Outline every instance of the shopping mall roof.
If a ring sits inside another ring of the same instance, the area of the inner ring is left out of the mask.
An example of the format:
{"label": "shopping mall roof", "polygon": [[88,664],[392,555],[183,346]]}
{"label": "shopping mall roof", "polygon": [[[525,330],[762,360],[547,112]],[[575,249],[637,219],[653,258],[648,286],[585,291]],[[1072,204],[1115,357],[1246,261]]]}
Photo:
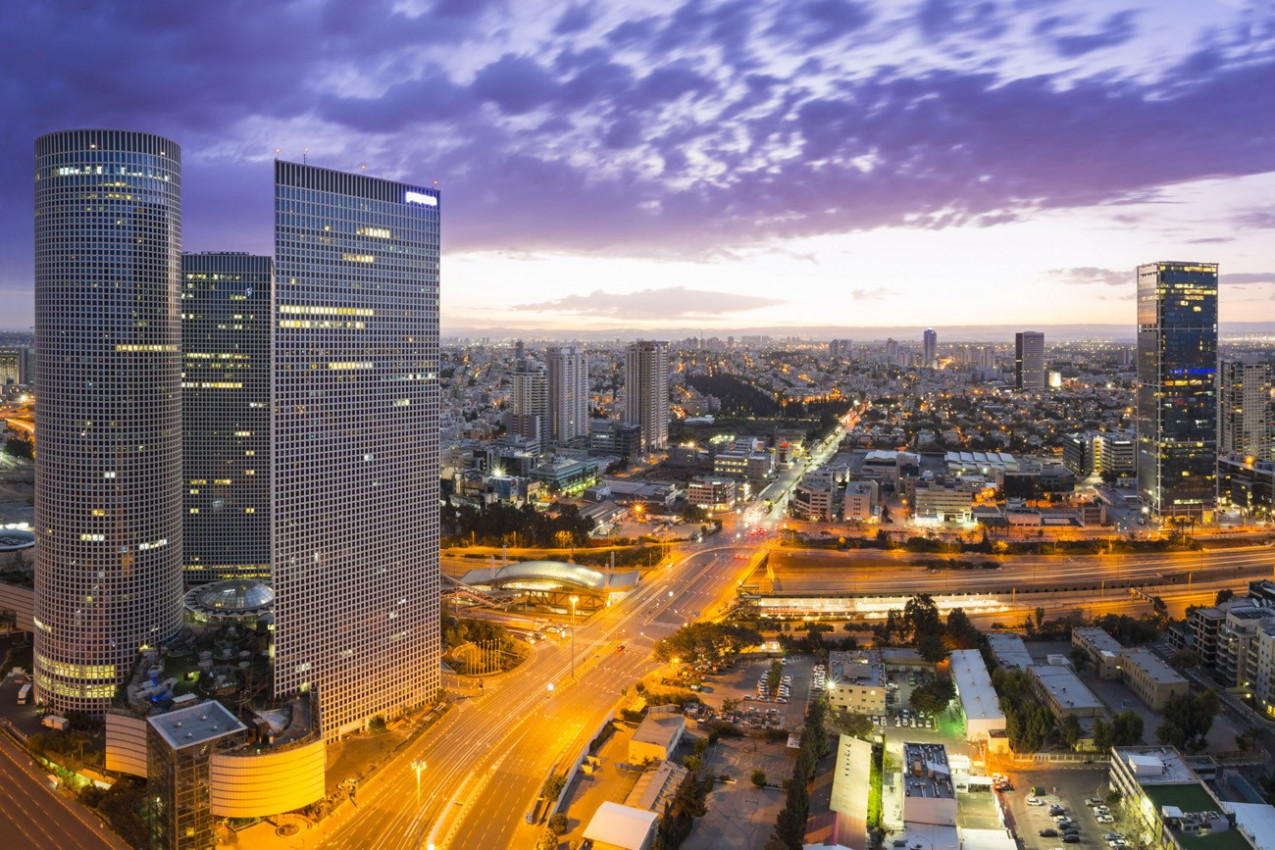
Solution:
{"label": "shopping mall roof", "polygon": [[266,613],[272,609],[275,597],[270,586],[258,580],[242,579],[228,579],[198,586],[187,593],[185,599],[186,608],[196,612],[213,616],[232,617]]}
{"label": "shopping mall roof", "polygon": [[605,572],[575,564],[552,561],[528,561],[508,564],[495,569],[481,568],[468,571],[460,580],[463,584],[472,586],[541,588],[547,584],[596,592],[624,592],[634,589],[640,581],[640,571],[616,572]]}
{"label": "shopping mall roof", "polygon": [[33,532],[19,529],[0,529],[0,552],[9,552],[34,547],[36,538]]}

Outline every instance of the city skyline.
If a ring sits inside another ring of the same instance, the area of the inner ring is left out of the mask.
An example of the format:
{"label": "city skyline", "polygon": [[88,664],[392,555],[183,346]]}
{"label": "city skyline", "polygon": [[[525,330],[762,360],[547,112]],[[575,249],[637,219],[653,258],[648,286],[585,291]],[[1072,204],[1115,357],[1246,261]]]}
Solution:
{"label": "city skyline", "polygon": [[[0,139],[0,327],[23,329],[32,324],[29,143],[42,132],[80,126],[117,126],[176,138],[186,154],[186,250],[270,252],[269,164],[277,156],[348,171],[439,182],[451,198],[443,334],[507,327],[569,336],[572,328],[636,330],[663,338],[686,326],[707,331],[820,324],[868,327],[1073,323],[1134,326],[1135,267],[1148,259],[1200,258],[1221,264],[1220,321],[1275,321],[1275,211],[1269,199],[1275,186],[1274,116],[1259,108],[1275,66],[1275,13],[1258,3],[1170,3],[1150,12],[1098,2],[989,4],[978,8],[931,0],[914,4],[638,2],[618,10],[590,3],[516,8],[494,3],[375,6],[338,2],[239,11],[234,5],[135,19],[122,4],[64,16],[55,4],[0,13],[7,30],[24,35],[1,60],[13,119]],[[225,50],[200,50],[213,33],[244,60],[227,63]],[[52,68],[25,55],[29,49],[65,57]]]}

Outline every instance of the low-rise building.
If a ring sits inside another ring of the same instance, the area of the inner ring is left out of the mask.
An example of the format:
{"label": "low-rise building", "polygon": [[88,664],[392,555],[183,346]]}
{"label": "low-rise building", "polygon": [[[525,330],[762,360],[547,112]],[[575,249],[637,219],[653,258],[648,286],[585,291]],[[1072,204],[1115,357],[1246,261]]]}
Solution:
{"label": "low-rise building", "polygon": [[1128,837],[1138,845],[1163,850],[1256,850],[1249,836],[1236,826],[1235,816],[1227,812],[1223,804],[1172,747],[1127,747],[1113,749],[1110,764],[1110,786],[1122,794],[1124,811],[1132,821],[1133,834]]}
{"label": "low-rise building", "polygon": [[990,651],[997,665],[1005,670],[1018,669],[1025,670],[1034,663],[1033,659],[1024,642],[1020,636],[1013,634],[994,633],[987,636]]}
{"label": "low-rise building", "polygon": [[1084,650],[1091,660],[1100,679],[1121,679],[1121,653],[1124,648],[1119,642],[1103,629],[1098,627],[1077,627],[1072,630],[1072,645]]}
{"label": "low-rise building", "polygon": [[950,657],[950,668],[965,719],[967,740],[985,745],[989,750],[996,751],[1007,746],[1006,729],[1006,718],[999,704],[999,700],[980,652],[972,649],[953,651]]}
{"label": "low-rise building", "polygon": [[941,744],[904,742],[903,747],[904,822],[908,824],[921,824],[955,826],[957,822],[957,803],[955,789],[945,747]]}
{"label": "low-rise building", "polygon": [[584,830],[583,837],[592,843],[594,850],[648,850],[654,839],[659,818],[654,812],[617,803],[608,800],[602,803]]}
{"label": "low-rise building", "polygon": [[649,760],[670,760],[685,732],[685,719],[681,714],[671,713],[658,713],[652,710],[643,719],[636,730],[629,746],[629,762],[636,764],[641,764]]}
{"label": "low-rise building", "polygon": [[1162,711],[1169,700],[1190,693],[1190,682],[1148,649],[1142,648],[1127,648],[1122,651],[1121,664],[1124,680],[1147,706],[1157,712]]}
{"label": "low-rise building", "polygon": [[728,511],[733,508],[737,500],[738,483],[735,479],[720,477],[694,478],[688,485],[687,500],[692,505],[716,512]]}
{"label": "low-rise building", "polygon": [[879,652],[848,652],[834,651],[829,654],[828,699],[832,708],[852,714],[869,715],[884,715],[886,710],[886,687],[885,670]]}
{"label": "low-rise building", "polygon": [[1105,706],[1068,666],[1047,664],[1029,666],[1028,671],[1034,680],[1038,691],[1055,717],[1060,720],[1068,716],[1080,718],[1102,716],[1106,714]]}
{"label": "low-rise building", "polygon": [[846,488],[843,499],[843,517],[848,522],[869,520],[875,516],[879,498],[879,484],[874,481],[858,481],[849,483]]}

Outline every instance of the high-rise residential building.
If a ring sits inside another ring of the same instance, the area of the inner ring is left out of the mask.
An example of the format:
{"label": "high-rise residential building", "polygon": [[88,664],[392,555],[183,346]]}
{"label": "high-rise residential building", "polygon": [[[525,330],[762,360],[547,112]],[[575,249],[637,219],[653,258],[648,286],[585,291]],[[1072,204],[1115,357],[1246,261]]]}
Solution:
{"label": "high-rise residential building", "polygon": [[1217,364],[1218,266],[1211,263],[1161,262],[1138,266],[1137,291],[1138,349],[1137,378],[1138,493],[1156,518],[1203,518],[1210,514],[1215,506],[1217,418],[1215,387]]}
{"label": "high-rise residential building", "polygon": [[552,347],[547,351],[549,411],[549,437],[557,443],[565,443],[571,440],[589,436],[588,406],[590,389],[587,358],[582,349],[575,347]]}
{"label": "high-rise residential building", "polygon": [[1044,334],[1040,332],[1025,331],[1016,333],[1015,340],[1015,387],[1019,389],[1045,389],[1045,349]]}
{"label": "high-rise residential building", "polygon": [[892,365],[899,365],[900,350],[898,341],[892,338],[887,338],[885,345],[885,362]]}
{"label": "high-rise residential building", "polygon": [[184,572],[187,585],[227,578],[268,578],[270,561],[271,397],[273,263],[269,257],[235,253],[184,254],[181,287],[184,528]]}
{"label": "high-rise residential building", "polygon": [[440,687],[439,558],[439,193],[434,189],[288,162],[275,162],[276,251],[272,582],[275,592],[275,693],[279,695],[317,690],[324,734],[330,738],[362,726],[371,718],[434,698]]}
{"label": "high-rise residential building", "polygon": [[108,130],[76,130],[46,134],[35,141],[35,291],[40,391],[35,415],[38,450],[36,460],[35,684],[39,698],[58,709],[102,713],[132,669],[139,647],[169,638],[180,626],[182,602],[181,336],[179,298],[181,250],[181,160],[179,147],[168,139],[144,133]]}
{"label": "high-rise residential building", "polygon": [[666,342],[638,340],[626,348],[625,408],[627,424],[640,424],[642,449],[647,452],[667,449],[669,417],[668,348]]}
{"label": "high-rise residential building", "polygon": [[937,364],[937,334],[934,329],[930,328],[924,331],[923,335],[922,358],[921,366],[924,368],[934,368]]}
{"label": "high-rise residential building", "polygon": [[1264,362],[1254,363],[1223,359],[1219,364],[1218,381],[1218,453],[1224,455],[1235,454],[1262,460],[1271,459],[1272,422],[1271,417],[1271,392],[1272,386],[1270,365]]}
{"label": "high-rise residential building", "polygon": [[548,438],[549,412],[550,403],[548,374],[544,364],[525,356],[515,361],[512,377],[512,407],[508,427],[509,433],[540,444]]}

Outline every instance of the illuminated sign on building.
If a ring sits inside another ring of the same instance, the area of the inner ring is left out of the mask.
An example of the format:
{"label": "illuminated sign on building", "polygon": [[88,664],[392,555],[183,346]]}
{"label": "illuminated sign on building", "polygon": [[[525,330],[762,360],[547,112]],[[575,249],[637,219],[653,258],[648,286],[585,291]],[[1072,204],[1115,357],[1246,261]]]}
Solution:
{"label": "illuminated sign on building", "polygon": [[421,204],[429,206],[438,206],[438,198],[434,196],[419,192],[409,190],[404,193],[404,203],[415,204]]}

